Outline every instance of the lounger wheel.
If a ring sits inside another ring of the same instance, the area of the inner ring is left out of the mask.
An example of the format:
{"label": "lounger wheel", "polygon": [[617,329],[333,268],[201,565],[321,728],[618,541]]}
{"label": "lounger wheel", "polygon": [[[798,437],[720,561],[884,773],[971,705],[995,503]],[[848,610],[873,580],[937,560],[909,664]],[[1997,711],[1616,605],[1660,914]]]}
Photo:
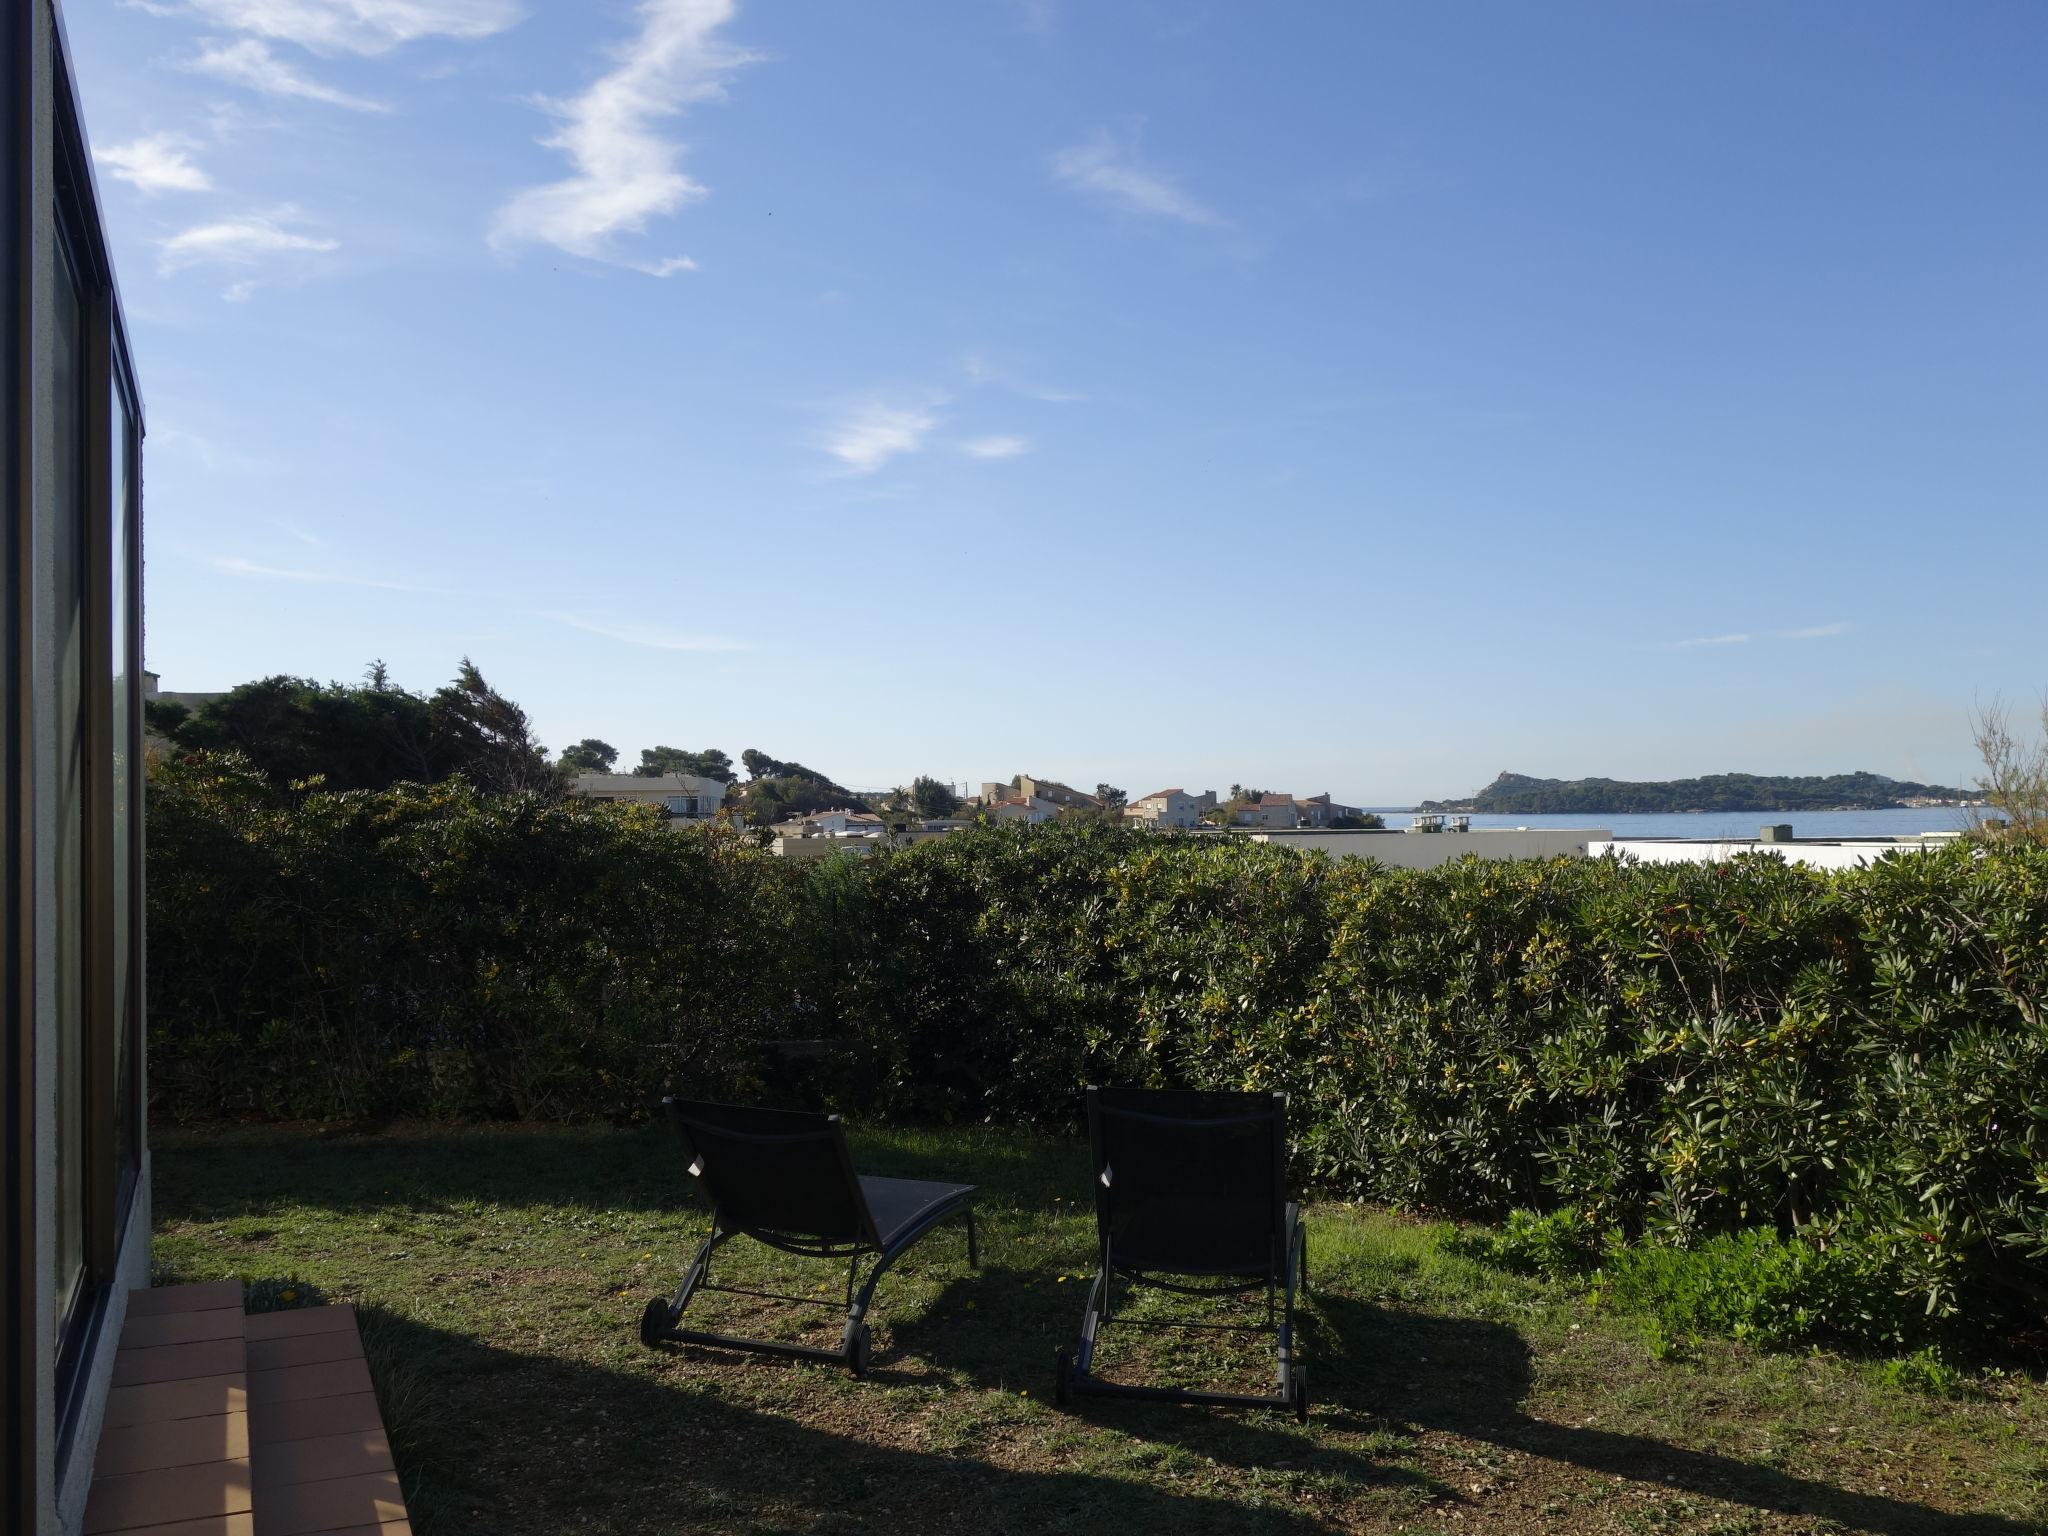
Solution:
{"label": "lounger wheel", "polygon": [[1292,1409],[1298,1423],[1307,1424],[1311,1402],[1309,1388],[1308,1377],[1305,1367],[1297,1366],[1292,1373]]}
{"label": "lounger wheel", "polygon": [[1063,1408],[1068,1405],[1070,1398],[1070,1387],[1072,1372],[1072,1361],[1069,1353],[1064,1347],[1056,1352],[1055,1368],[1055,1403]]}
{"label": "lounger wheel", "polygon": [[869,1326],[864,1321],[849,1325],[844,1347],[848,1367],[852,1375],[857,1378],[865,1377],[870,1366],[872,1354],[872,1335]]}
{"label": "lounger wheel", "polygon": [[651,1348],[656,1346],[667,1336],[675,1321],[675,1316],[667,1299],[657,1297],[649,1301],[643,1313],[640,1325],[640,1339],[643,1344]]}

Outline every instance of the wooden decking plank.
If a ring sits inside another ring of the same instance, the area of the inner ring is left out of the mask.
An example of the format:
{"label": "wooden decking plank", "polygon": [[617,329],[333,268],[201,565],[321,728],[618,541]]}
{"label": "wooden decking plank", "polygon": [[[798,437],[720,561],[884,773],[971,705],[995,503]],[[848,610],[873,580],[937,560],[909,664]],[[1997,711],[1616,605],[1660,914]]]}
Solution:
{"label": "wooden decking plank", "polygon": [[225,1280],[209,1283],[132,1290],[129,1294],[127,1312],[128,1317],[152,1316],[157,1314],[230,1308],[238,1312],[243,1308],[242,1287],[238,1281]]}
{"label": "wooden decking plank", "polygon": [[252,1510],[250,1464],[244,1459],[186,1466],[179,1466],[93,1479],[81,1530],[91,1536],[176,1521],[206,1519]]}
{"label": "wooden decking plank", "polygon": [[408,1518],[398,1478],[392,1470],[267,1488],[255,1512],[255,1536],[307,1536],[366,1525],[375,1526]]}
{"label": "wooden decking plank", "polygon": [[244,1319],[243,1335],[251,1342],[301,1334],[356,1330],[358,1321],[355,1308],[347,1303],[297,1308],[274,1312],[251,1314]]}
{"label": "wooden decking plank", "polygon": [[118,1347],[128,1349],[197,1342],[206,1340],[243,1337],[243,1316],[238,1308],[212,1308],[207,1310],[161,1313],[129,1317],[124,1324]]}
{"label": "wooden decking plank", "polygon": [[253,1516],[246,1511],[229,1515],[131,1528],[120,1536],[254,1536]]}
{"label": "wooden decking plank", "polygon": [[253,1466],[255,1493],[260,1500],[269,1488],[394,1470],[390,1445],[382,1428],[267,1444]]}
{"label": "wooden decking plank", "polygon": [[292,1366],[249,1373],[248,1381],[252,1411],[259,1412],[279,1403],[321,1397],[373,1391],[373,1385],[364,1359],[355,1359]]}
{"label": "wooden decking plank", "polygon": [[376,1395],[366,1391],[336,1396],[312,1398],[273,1404],[251,1420],[251,1442],[260,1448],[299,1439],[382,1428]]}
{"label": "wooden decking plank", "polygon": [[136,1348],[118,1349],[112,1377],[114,1388],[231,1374],[245,1370],[245,1345],[240,1336],[228,1338],[213,1338],[195,1342]]}
{"label": "wooden decking plank", "polygon": [[341,1331],[311,1332],[250,1341],[247,1345],[249,1371],[261,1371],[363,1357],[363,1350],[359,1335],[352,1329]]}
{"label": "wooden decking plank", "polygon": [[243,1411],[247,1406],[244,1373],[239,1370],[217,1376],[115,1388],[109,1392],[103,1424],[111,1428],[164,1419],[210,1416]]}
{"label": "wooden decking plank", "polygon": [[176,1466],[244,1459],[249,1455],[248,1415],[239,1413],[163,1420],[114,1427],[103,1431],[94,1463],[96,1478]]}

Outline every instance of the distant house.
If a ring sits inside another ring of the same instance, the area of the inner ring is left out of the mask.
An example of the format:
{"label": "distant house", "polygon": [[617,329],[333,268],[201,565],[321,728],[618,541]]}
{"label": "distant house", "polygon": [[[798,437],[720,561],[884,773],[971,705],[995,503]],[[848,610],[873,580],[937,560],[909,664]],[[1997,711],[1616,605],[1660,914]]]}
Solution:
{"label": "distant house", "polygon": [[809,814],[797,819],[801,824],[818,834],[834,836],[872,836],[881,834],[886,829],[884,819],[875,813],[838,809]]}
{"label": "distant house", "polygon": [[1268,793],[1256,800],[1237,807],[1233,819],[1235,825],[1272,829],[1290,829],[1299,825],[1299,816],[1294,798],[1288,794]]}
{"label": "distant house", "polygon": [[650,805],[663,811],[672,821],[690,823],[715,819],[724,803],[727,786],[717,779],[683,774],[649,776],[621,774],[585,773],[573,776],[570,791],[583,798]]}
{"label": "distant house", "polygon": [[1362,808],[1334,802],[1328,792],[1304,799],[1298,799],[1294,802],[1297,814],[1297,825],[1316,828],[1330,827],[1336,821],[1349,818],[1362,818],[1366,813]]}
{"label": "distant house", "polygon": [[[993,799],[985,795],[981,803],[981,809],[988,818],[999,823],[1022,821],[1030,826],[1051,820],[1057,815],[1061,807],[1044,799],[1022,795],[1013,791]],[[985,788],[1000,788],[1000,786],[985,786]]]}
{"label": "distant house", "polygon": [[1006,783],[984,781],[981,786],[981,801],[986,805],[1017,798],[1041,801],[1056,809],[1100,809],[1104,803],[1099,797],[1077,790],[1057,781],[1038,780],[1028,775],[1018,775],[1013,781]]}
{"label": "distant house", "polygon": [[1179,788],[1169,788],[1149,794],[1129,803],[1124,812],[1126,824],[1146,827],[1154,830],[1189,829],[1200,824],[1202,815],[1216,806],[1217,798],[1214,790],[1194,794]]}

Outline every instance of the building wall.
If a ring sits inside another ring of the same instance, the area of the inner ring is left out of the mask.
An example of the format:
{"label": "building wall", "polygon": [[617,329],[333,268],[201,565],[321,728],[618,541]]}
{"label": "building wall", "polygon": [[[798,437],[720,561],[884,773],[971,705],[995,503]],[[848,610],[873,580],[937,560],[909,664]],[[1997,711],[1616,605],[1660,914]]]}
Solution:
{"label": "building wall", "polygon": [[1329,830],[1255,831],[1227,834],[1249,836],[1251,840],[1321,852],[1337,857],[1364,857],[1399,868],[1432,868],[1471,853],[1485,859],[1545,858],[1561,855],[1588,856],[1591,846],[1612,836],[1606,829],[1483,829],[1462,833],[1420,833],[1386,830]]}
{"label": "building wall", "polygon": [[1612,838],[1595,841],[1588,850],[1592,857],[1614,854],[1652,863],[1724,862],[1741,853],[1762,852],[1817,869],[1840,870],[1866,866],[1889,854],[1910,854],[1950,844],[1952,836],[1917,838],[1768,843],[1753,839],[1690,839]]}

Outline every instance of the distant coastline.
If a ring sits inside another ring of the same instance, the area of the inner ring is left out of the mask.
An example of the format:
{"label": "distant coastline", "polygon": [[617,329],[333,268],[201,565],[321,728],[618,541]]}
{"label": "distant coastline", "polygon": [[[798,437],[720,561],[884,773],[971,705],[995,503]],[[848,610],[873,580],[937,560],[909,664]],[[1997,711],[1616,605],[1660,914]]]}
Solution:
{"label": "distant coastline", "polygon": [[1505,772],[1471,798],[1422,801],[1418,811],[1521,815],[1575,814],[1598,815],[1682,814],[1694,813],[1858,811],[1977,806],[1984,803],[1977,790],[1894,780],[1868,771],[1828,776],[1776,776],[1733,773],[1669,781],[1622,781],[1602,778],[1546,779]]}

